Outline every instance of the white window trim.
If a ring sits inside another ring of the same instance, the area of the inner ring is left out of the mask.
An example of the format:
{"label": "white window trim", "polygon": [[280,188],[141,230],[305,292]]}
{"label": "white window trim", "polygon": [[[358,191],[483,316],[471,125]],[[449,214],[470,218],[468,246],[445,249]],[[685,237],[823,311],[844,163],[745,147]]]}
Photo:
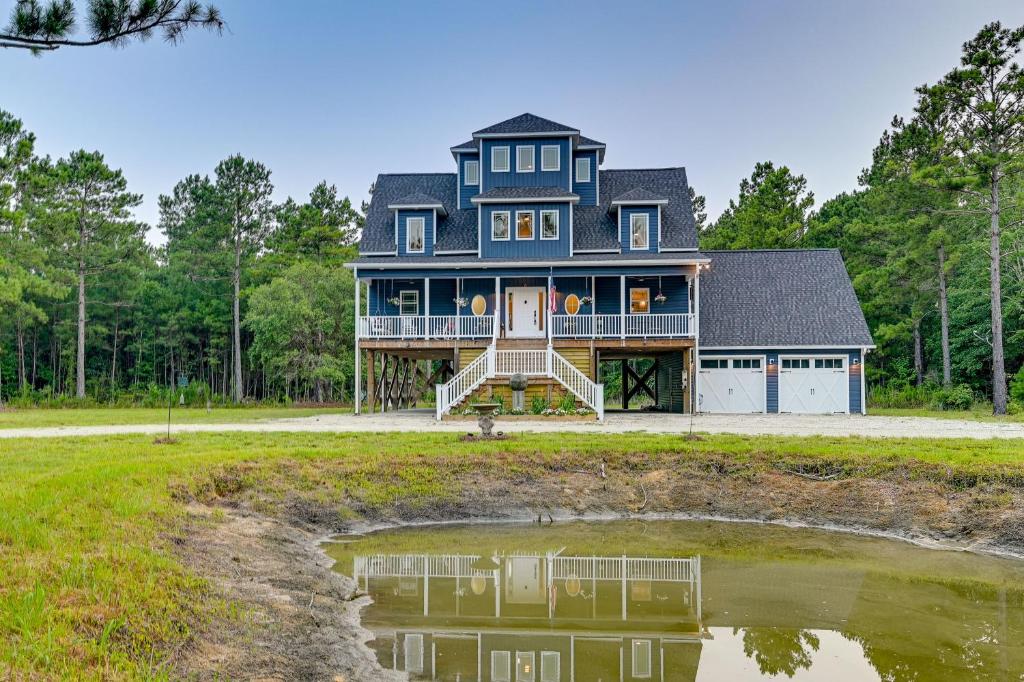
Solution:
{"label": "white window trim", "polygon": [[[580,157],[576,159],[576,183],[588,183],[592,182],[590,157]],[[581,162],[586,166],[586,179],[581,179],[580,166]]]}
{"label": "white window trim", "polygon": [[[425,218],[421,216],[406,216],[406,253],[425,253],[425,243],[426,239],[425,224]],[[422,235],[421,243],[422,245],[420,249],[411,249],[411,226],[414,222],[419,224]]]}
{"label": "white window trim", "polygon": [[[419,304],[420,302],[418,290],[401,290],[399,293],[399,316],[415,316],[419,315]],[[403,300],[407,294],[411,294],[416,307],[416,312],[409,314],[403,313],[402,309],[405,302]]]}
{"label": "white window trim", "polygon": [[540,656],[540,681],[545,682],[550,679],[561,680],[560,671],[560,652],[556,651],[541,651]]}
{"label": "white window trim", "polygon": [[[540,210],[540,240],[558,240],[560,235],[560,229],[559,210]],[[555,232],[554,236],[546,237],[544,235],[544,216],[547,214],[553,214],[555,218]]]}
{"label": "white window trim", "polygon": [[[628,310],[629,310],[628,314],[650,314],[652,302],[650,294],[650,287],[629,287],[629,296],[627,300]],[[634,291],[646,291],[647,301],[647,310],[642,312],[634,312],[632,304]]]}
{"label": "white window trim", "polygon": [[[653,663],[652,648],[652,642],[649,640],[633,640],[631,656],[632,664],[632,676],[635,678],[646,679],[652,676]],[[646,649],[646,662],[647,668],[646,672],[641,671],[638,665],[639,661],[639,650]]]}
{"label": "white window trim", "polygon": [[[536,216],[534,210],[520,210],[515,212],[516,222],[514,229],[516,230],[515,237],[517,241],[531,241],[535,239],[537,235],[537,231]],[[519,237],[519,216],[527,214],[531,216],[531,233],[530,237]]]}
{"label": "white window trim", "polygon": [[[491,173],[506,172],[510,171],[510,146],[496,146],[491,148]],[[500,150],[504,150],[505,156],[505,163],[504,168],[500,168],[496,165],[495,152]]]}
{"label": "white window trim", "polygon": [[[466,186],[479,186],[480,175],[479,174],[479,160],[471,159],[473,160],[466,160],[464,164],[466,172],[464,176],[466,178],[465,183]],[[470,182],[468,170],[471,164],[476,168],[476,182]]]}
{"label": "white window trim", "polygon": [[[511,215],[510,211],[505,210],[503,211],[491,211],[491,241],[510,241],[513,227],[511,223]],[[505,237],[495,237],[495,217],[500,214],[503,214],[506,219],[506,226],[507,232]]]}
{"label": "white window trim", "polygon": [[[541,145],[541,171],[548,172],[555,172],[560,171],[560,155],[561,145]],[[554,167],[546,167],[544,164],[545,150],[554,150],[556,155],[555,158],[555,163]]]}
{"label": "white window trim", "polygon": [[[532,173],[536,172],[536,150],[534,145],[516,145],[516,173]],[[524,150],[528,150],[530,154],[530,163],[532,167],[529,169],[524,169],[521,164],[520,152]]]}
{"label": "white window trim", "polygon": [[[511,675],[512,659],[510,651],[504,651],[492,650],[491,655],[491,679],[495,682],[511,682]],[[499,664],[499,660],[503,658],[503,664]]]}
{"label": "white window trim", "polygon": [[[630,245],[631,250],[648,250],[650,245],[649,242],[649,220],[650,216],[646,213],[629,213],[629,223]],[[634,221],[638,218],[642,218],[644,226],[643,234],[644,236],[643,244],[639,246],[636,242],[634,228]]]}

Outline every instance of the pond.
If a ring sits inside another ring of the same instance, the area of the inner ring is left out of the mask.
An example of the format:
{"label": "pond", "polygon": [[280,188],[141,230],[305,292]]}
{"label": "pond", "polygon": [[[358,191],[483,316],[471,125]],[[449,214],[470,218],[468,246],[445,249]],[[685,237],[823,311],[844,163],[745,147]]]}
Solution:
{"label": "pond", "polygon": [[747,523],[631,520],[627,521],[417,527],[342,538],[327,547],[339,571],[356,579],[375,601],[363,611],[362,622],[376,637],[369,643],[383,667],[410,672],[410,678],[489,682],[758,680],[775,679],[846,681],[1024,680],[1024,561],[923,548],[905,542],[827,531]]}

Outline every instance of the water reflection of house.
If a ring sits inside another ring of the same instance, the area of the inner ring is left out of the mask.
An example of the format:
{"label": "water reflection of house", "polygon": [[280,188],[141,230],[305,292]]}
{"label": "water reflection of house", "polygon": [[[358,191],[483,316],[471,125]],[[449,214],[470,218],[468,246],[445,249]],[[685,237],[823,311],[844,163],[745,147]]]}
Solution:
{"label": "water reflection of house", "polygon": [[383,665],[427,678],[468,682],[557,682],[573,680],[694,680],[702,646],[700,558],[581,557],[552,552],[546,554],[460,555],[376,555],[355,557],[353,574],[375,602],[364,615],[364,624],[378,636],[373,644]]}

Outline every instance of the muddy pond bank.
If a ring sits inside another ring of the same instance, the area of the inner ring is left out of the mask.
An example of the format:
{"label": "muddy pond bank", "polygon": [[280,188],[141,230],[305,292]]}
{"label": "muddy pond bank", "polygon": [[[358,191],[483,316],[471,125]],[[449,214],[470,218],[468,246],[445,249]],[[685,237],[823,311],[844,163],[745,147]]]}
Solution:
{"label": "muddy pond bank", "polygon": [[394,679],[378,665],[363,642],[371,636],[359,626],[359,611],[367,602],[351,580],[333,571],[320,543],[330,535],[407,524],[481,520],[538,520],[545,524],[573,518],[644,516],[696,516],[804,524],[878,534],[981,551],[1024,554],[1024,490],[1016,479],[965,474],[962,470],[922,463],[858,466],[826,459],[776,460],[755,455],[743,458],[677,454],[606,457],[602,478],[600,458],[566,454],[466,457],[446,464],[431,456],[393,466],[380,461],[354,468],[351,462],[318,462],[314,468],[297,462],[278,462],[269,468],[256,462],[219,467],[181,485],[177,494],[190,505],[194,531],[180,551],[197,573],[207,577],[226,599],[243,607],[244,615],[200,627],[192,646],[180,656],[180,673],[195,679]]}

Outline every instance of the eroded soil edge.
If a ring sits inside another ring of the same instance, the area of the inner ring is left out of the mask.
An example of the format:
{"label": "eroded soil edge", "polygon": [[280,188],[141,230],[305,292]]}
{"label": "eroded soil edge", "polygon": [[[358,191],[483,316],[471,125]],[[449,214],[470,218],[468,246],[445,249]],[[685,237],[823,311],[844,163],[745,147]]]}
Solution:
{"label": "eroded soil edge", "polygon": [[[359,626],[359,611],[367,602],[351,580],[335,572],[319,544],[328,535],[400,524],[495,519],[560,519],[649,515],[681,515],[798,523],[886,535],[978,551],[1024,554],[1024,489],[1003,483],[938,482],[907,474],[818,480],[790,472],[711,469],[698,472],[675,469],[637,471],[610,470],[607,478],[581,470],[481,472],[464,471],[453,476],[449,493],[370,504],[354,490],[346,499],[326,502],[307,490],[275,490],[273,495],[246,485],[212,486],[221,493],[198,493],[189,504],[194,529],[180,550],[189,564],[229,601],[242,606],[244,614],[202,627],[179,662],[179,672],[189,679],[368,680],[401,679],[379,667],[364,642],[370,635]],[[228,468],[212,476],[238,477],[241,472]]]}

